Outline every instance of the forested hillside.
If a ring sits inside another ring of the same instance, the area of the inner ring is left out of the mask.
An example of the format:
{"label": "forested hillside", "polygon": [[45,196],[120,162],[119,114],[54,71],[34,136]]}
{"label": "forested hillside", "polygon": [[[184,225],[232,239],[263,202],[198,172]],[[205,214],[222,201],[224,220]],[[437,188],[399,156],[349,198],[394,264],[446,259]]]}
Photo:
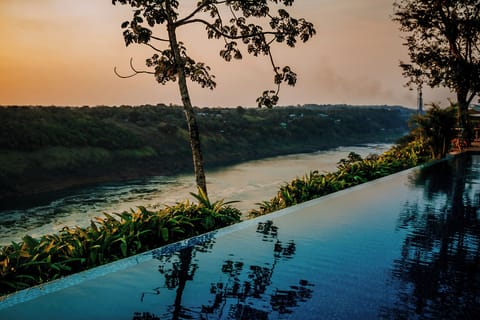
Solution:
{"label": "forested hillside", "polygon": [[[114,181],[156,174],[164,175],[192,171],[191,158],[187,131],[182,108],[173,106],[158,105],[135,107],[0,107],[0,199],[55,190],[103,181]],[[400,107],[377,106],[369,107],[307,105],[294,107],[281,107],[270,109],[242,108],[196,108],[207,169],[214,166],[282,154],[314,151],[338,146],[375,142],[392,142],[407,131],[407,122],[413,110]]]}

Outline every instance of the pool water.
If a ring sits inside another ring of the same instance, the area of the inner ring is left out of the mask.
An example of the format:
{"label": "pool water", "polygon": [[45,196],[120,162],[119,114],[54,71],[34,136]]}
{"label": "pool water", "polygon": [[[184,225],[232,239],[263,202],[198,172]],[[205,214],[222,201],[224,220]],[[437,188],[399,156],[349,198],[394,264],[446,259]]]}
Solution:
{"label": "pool water", "polygon": [[480,311],[480,155],[471,154],[460,156],[422,168],[416,168],[227,228],[57,281],[47,285],[23,291],[0,300],[0,319],[478,319]]}

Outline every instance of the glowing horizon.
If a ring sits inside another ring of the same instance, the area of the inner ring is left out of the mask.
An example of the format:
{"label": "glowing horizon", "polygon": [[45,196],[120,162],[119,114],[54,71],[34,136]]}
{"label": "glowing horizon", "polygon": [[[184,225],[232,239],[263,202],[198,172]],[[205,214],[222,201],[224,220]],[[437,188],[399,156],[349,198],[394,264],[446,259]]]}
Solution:
{"label": "glowing horizon", "polygon": [[[84,0],[80,2],[72,0],[1,0],[0,8],[0,105],[41,105],[74,106],[166,104],[181,104],[176,82],[161,87],[150,75],[138,76],[131,79],[119,79],[113,72],[114,66],[123,74],[129,74],[129,61],[132,56],[138,69],[144,65],[144,60],[153,54],[149,48],[136,46],[125,47],[120,24],[130,18],[131,10],[125,6],[112,6],[110,1]],[[280,105],[315,104],[371,104],[416,106],[416,92],[407,90],[398,63],[408,58],[397,27],[391,20],[392,4],[383,0],[325,0],[317,1],[297,0],[290,10],[293,16],[304,17],[315,24],[317,35],[305,44],[301,43],[294,49],[282,47],[273,48],[279,66],[290,65],[298,75],[297,87],[291,88],[284,86],[280,94]],[[257,97],[263,90],[274,88],[271,68],[266,58],[251,58],[244,52],[244,60],[226,63],[219,57],[218,52],[222,47],[221,43],[207,39],[201,27],[182,31],[180,37],[196,60],[207,62],[216,76],[217,88],[213,91],[190,84],[190,90],[193,104],[199,106],[253,106]],[[424,94],[425,102],[447,103],[448,90],[426,90]]]}

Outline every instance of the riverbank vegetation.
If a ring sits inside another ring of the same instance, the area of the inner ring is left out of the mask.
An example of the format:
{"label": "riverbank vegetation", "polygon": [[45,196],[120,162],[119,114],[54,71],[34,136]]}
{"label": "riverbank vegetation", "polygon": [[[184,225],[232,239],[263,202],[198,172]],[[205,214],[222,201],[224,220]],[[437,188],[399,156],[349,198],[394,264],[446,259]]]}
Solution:
{"label": "riverbank vegetation", "polygon": [[[136,254],[170,243],[197,235],[239,222],[241,217],[241,212],[230,204],[222,201],[211,202],[200,189],[198,194],[192,194],[199,203],[184,202],[155,211],[150,211],[141,207],[134,211],[111,215],[105,213],[103,218],[97,218],[86,228],[70,228],[66,227],[57,234],[42,236],[39,240],[26,235],[22,241],[0,248],[0,296],[19,290]],[[364,159],[354,153],[350,153],[347,159],[340,159],[337,172],[321,174],[315,171],[282,187],[274,198],[261,204],[260,209],[251,211],[250,216],[262,215],[306,201],[390,174],[428,161],[430,153],[427,146],[419,140],[413,140],[393,147],[382,155],[372,155]]]}
{"label": "riverbank vegetation", "polygon": [[[198,195],[194,195],[198,203],[185,202],[163,208],[155,212],[141,207],[134,211],[111,215],[105,213],[103,218],[98,218],[85,228],[70,228],[66,227],[57,234],[42,236],[39,240],[26,235],[21,241],[1,248],[0,255],[0,296],[19,290],[136,254],[170,243],[197,235],[239,222],[242,213],[230,204],[222,201],[211,202],[201,191]],[[338,171],[322,175],[315,171],[306,176],[281,187],[276,197],[269,201],[264,202],[258,210],[252,210],[251,216],[261,215],[303,202],[414,166],[426,161],[429,154],[424,145],[415,140],[402,146],[398,145],[380,156],[373,155],[363,159],[355,153],[350,153],[347,159],[339,160]]]}
{"label": "riverbank vegetation", "polygon": [[[138,107],[27,107],[0,107],[0,199],[19,197],[107,181],[119,181],[155,175],[169,175],[192,171],[191,154],[188,138],[188,132],[181,107],[161,105]],[[205,163],[207,168],[271,156],[294,153],[311,152],[343,145],[352,145],[373,142],[392,142],[408,131],[407,122],[413,111],[405,108],[384,106],[358,107],[339,105],[307,105],[294,107],[279,107],[272,109],[244,108],[196,108],[204,153]]]}
{"label": "riverbank vegetation", "polygon": [[[84,228],[77,227],[73,228],[66,227],[56,234],[42,236],[38,239],[26,236],[19,242],[0,248],[0,296],[35,285],[44,283],[87,269],[153,249],[163,245],[218,229],[239,222],[242,214],[231,203],[220,201],[211,202],[206,194],[200,189],[198,194],[191,194],[196,198],[197,203],[186,201],[154,211],[150,211],[143,208],[117,214],[104,214],[104,218],[97,218]],[[426,162],[433,159],[428,139],[424,139],[417,126],[388,151],[380,155],[371,155],[363,159],[355,153],[350,153],[348,157],[339,161],[337,171],[323,174],[314,171],[281,187],[275,197],[260,204],[260,208],[250,211],[250,217],[262,215],[391,174]],[[425,117],[432,117],[437,113],[429,112]]]}
{"label": "riverbank vegetation", "polygon": [[332,193],[342,190],[376,179],[422,164],[429,160],[428,147],[419,140],[413,140],[404,145],[397,145],[381,155],[370,155],[364,159],[358,154],[351,152],[346,159],[341,159],[338,164],[338,171],[327,173],[320,173],[317,171],[313,171],[306,175],[281,186],[276,196],[269,200],[259,204],[259,208],[251,211],[250,216],[257,216],[266,214],[298,204]]}
{"label": "riverbank vegetation", "polygon": [[241,214],[239,210],[222,201],[211,202],[201,190],[199,194],[192,194],[199,202],[195,203],[187,201],[153,212],[141,207],[134,211],[111,215],[105,213],[103,218],[98,218],[85,228],[76,227],[72,228],[65,227],[58,234],[46,235],[38,239],[26,235],[21,242],[2,247],[0,251],[0,296],[12,292],[57,279],[67,275],[88,269],[156,248],[169,243],[188,238],[239,222]]}
{"label": "riverbank vegetation", "polygon": [[380,155],[371,155],[363,159],[357,154],[351,152],[347,159],[341,159],[338,164],[337,171],[328,173],[321,173],[313,171],[282,186],[273,198],[260,204],[258,209],[250,211],[250,216],[259,216],[291,206],[382,177],[428,162],[433,159],[440,159],[446,156],[450,150],[452,141],[456,135],[454,127],[455,121],[456,106],[452,104],[449,108],[442,109],[434,104],[425,115],[413,115],[410,122],[411,132],[397,141],[396,145],[386,152]]}

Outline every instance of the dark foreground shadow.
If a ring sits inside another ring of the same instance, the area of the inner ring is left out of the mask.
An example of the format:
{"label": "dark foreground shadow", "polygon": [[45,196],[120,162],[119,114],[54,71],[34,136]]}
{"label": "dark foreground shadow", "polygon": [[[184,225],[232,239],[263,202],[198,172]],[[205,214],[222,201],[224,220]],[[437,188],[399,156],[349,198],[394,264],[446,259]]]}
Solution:
{"label": "dark foreground shadow", "polygon": [[412,181],[416,186],[425,188],[423,197],[413,202],[407,203],[398,221],[398,228],[406,231],[407,235],[402,246],[401,257],[395,261],[392,277],[392,285],[398,286],[396,301],[390,306],[383,308],[381,316],[385,319],[479,319],[480,314],[480,174],[474,170],[478,165],[472,166],[472,161],[480,161],[480,157],[458,157],[451,161],[441,163],[421,171]]}

